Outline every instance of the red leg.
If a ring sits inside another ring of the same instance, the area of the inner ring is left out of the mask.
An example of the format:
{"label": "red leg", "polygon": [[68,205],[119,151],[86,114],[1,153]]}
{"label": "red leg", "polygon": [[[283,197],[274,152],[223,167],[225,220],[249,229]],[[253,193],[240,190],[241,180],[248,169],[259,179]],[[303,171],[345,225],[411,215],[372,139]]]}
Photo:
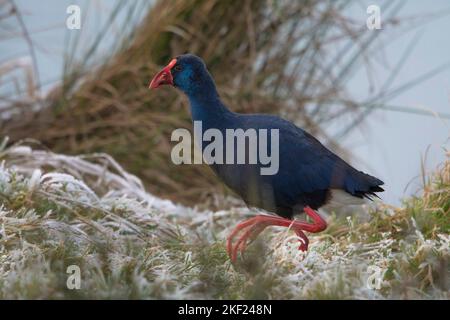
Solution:
{"label": "red leg", "polygon": [[[246,245],[248,239],[252,240],[258,236],[266,227],[271,225],[276,226],[291,227],[303,241],[299,248],[301,250],[306,251],[308,247],[309,241],[303,231],[307,231],[312,233],[316,233],[322,231],[327,227],[326,223],[321,216],[309,207],[305,207],[304,211],[315,223],[309,223],[301,221],[291,220],[279,217],[263,215],[259,215],[253,218],[244,221],[237,225],[237,226],[230,235],[227,240],[227,251],[233,263],[236,260],[238,251],[244,252]],[[233,248],[233,239],[240,231],[247,228],[248,228],[238,240]]]}
{"label": "red leg", "polygon": [[308,206],[304,208],[304,212],[310,217],[312,218],[314,222],[314,223],[311,225],[316,227],[310,230],[312,231],[305,229],[302,230],[308,231],[314,233],[320,232],[325,230],[327,226],[327,224],[325,220],[315,211],[309,207]]}

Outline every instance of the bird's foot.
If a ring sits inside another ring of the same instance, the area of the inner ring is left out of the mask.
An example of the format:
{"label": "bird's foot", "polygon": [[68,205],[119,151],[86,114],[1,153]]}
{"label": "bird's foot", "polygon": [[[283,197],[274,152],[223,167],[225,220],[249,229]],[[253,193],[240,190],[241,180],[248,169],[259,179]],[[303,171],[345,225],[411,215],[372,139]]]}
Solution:
{"label": "bird's foot", "polygon": [[[244,252],[247,244],[247,241],[255,239],[269,224],[262,223],[260,219],[261,216],[257,216],[242,222],[238,224],[232,232],[227,239],[227,252],[232,262],[235,262],[239,251],[242,253]],[[238,239],[233,246],[233,240],[241,230],[245,232]]]}
{"label": "bird's foot", "polygon": [[[307,251],[308,247],[309,241],[303,231],[314,233],[322,231],[326,228],[326,223],[319,214],[307,206],[305,209],[305,213],[313,219],[314,223],[309,223],[301,221],[291,220],[279,217],[263,215],[259,215],[239,223],[229,236],[227,240],[227,251],[233,264],[236,260],[239,252],[243,254],[246,248],[248,240],[252,241],[267,227],[272,225],[275,226],[291,227],[295,231],[301,242],[298,250]],[[238,239],[234,245],[233,240],[241,230],[244,232]]]}
{"label": "bird's foot", "polygon": [[227,252],[231,259],[232,257],[232,252],[234,251],[233,242],[234,237],[242,230],[244,230],[249,227],[253,225],[256,221],[256,217],[254,217],[240,223],[236,226],[228,237],[227,240]]}
{"label": "bird's foot", "polygon": [[239,251],[242,255],[244,252],[246,248],[248,243],[251,243],[255,238],[256,240],[257,236],[270,224],[268,224],[264,222],[257,222],[252,225],[253,226],[248,227],[242,235],[237,241],[232,251],[230,256],[232,261],[235,262]]}

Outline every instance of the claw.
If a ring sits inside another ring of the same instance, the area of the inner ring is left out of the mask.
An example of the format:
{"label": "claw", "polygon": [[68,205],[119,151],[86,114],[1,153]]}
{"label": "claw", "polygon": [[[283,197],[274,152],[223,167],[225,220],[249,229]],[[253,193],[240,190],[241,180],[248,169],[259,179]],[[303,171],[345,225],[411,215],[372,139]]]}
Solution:
{"label": "claw", "polygon": [[301,244],[300,245],[298,249],[301,251],[305,251],[304,252],[308,250],[308,247],[309,241],[305,234],[299,229],[297,230],[295,230],[295,231],[297,235],[300,239]]}

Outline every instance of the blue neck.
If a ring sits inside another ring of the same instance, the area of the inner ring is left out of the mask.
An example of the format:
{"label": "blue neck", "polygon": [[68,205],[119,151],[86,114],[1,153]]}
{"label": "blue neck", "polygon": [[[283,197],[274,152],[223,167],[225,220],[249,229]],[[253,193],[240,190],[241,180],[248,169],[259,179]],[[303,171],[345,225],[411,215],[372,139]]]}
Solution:
{"label": "blue neck", "polygon": [[227,108],[221,101],[219,96],[215,88],[212,90],[202,90],[198,94],[194,93],[189,93],[188,96],[190,104],[191,115],[193,121],[202,121],[206,127],[220,127],[220,125],[226,115],[231,113]]}

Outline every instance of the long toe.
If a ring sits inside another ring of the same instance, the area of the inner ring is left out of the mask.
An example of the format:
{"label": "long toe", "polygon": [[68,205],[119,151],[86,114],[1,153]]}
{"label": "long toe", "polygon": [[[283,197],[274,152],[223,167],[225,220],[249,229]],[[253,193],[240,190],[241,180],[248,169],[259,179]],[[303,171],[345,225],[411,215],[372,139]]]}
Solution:
{"label": "long toe", "polygon": [[230,234],[227,239],[227,252],[230,258],[232,257],[233,245],[233,240],[240,231],[245,230],[245,229],[254,225],[257,221],[256,216],[252,218],[248,219],[239,223],[233,230]]}

